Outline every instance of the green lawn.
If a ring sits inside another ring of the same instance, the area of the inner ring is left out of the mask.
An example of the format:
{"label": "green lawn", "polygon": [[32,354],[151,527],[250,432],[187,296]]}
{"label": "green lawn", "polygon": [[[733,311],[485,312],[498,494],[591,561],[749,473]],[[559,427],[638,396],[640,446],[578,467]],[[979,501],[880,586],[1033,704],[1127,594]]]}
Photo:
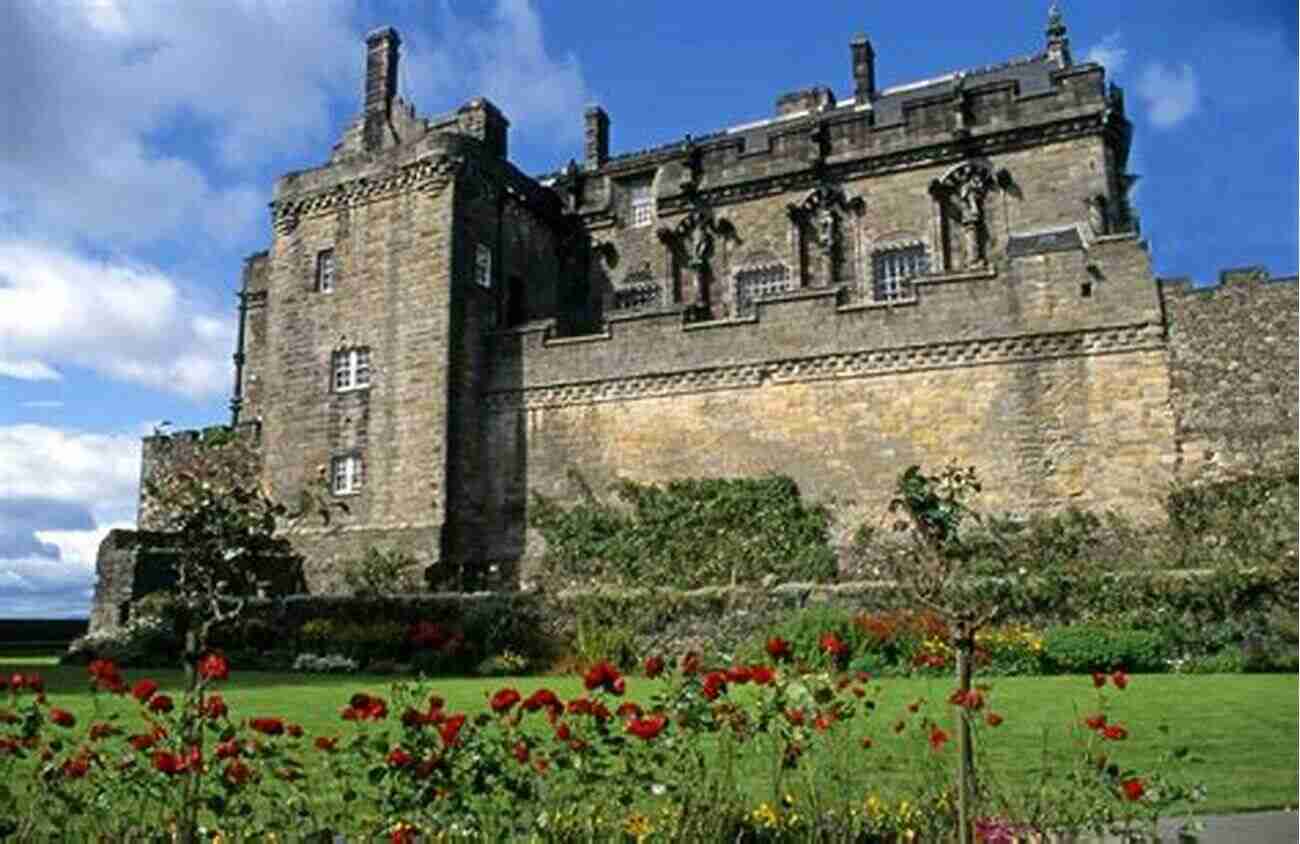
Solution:
{"label": "green lawn", "polygon": [[[1295,806],[1297,791],[1297,676],[1288,675],[1146,675],[1133,677],[1127,692],[1112,691],[1111,720],[1127,725],[1131,738],[1114,748],[1121,763],[1143,771],[1171,744],[1187,744],[1193,749],[1192,774],[1209,788],[1208,801],[1198,811],[1234,811]],[[1029,777],[1044,761],[1044,730],[1049,737],[1048,764],[1064,764],[1071,750],[1069,730],[1078,715],[1096,710],[1096,693],[1087,677],[992,678],[992,708],[1005,716],[1005,723],[991,735],[990,759],[1009,778]],[[383,694],[393,678],[369,675],[317,676],[268,672],[235,672],[221,690],[234,712],[243,717],[277,715],[302,724],[310,733],[343,734],[351,728],[338,719],[339,710],[355,690]],[[545,685],[564,698],[577,695],[581,687],[577,677],[522,677],[503,679],[452,678],[435,680],[434,687],[447,701],[448,710],[479,711],[490,692],[509,684],[526,694]],[[952,682],[929,679],[885,679],[878,684],[877,707],[864,729],[874,737],[888,738],[891,725],[911,701],[925,697],[941,713]],[[35,657],[13,661],[0,656],[0,673],[40,670],[52,701],[87,719],[93,714],[84,668],[54,666]],[[148,675],[174,691],[181,686],[180,671],[127,671],[129,681]],[[629,682],[629,696],[648,695],[656,684],[643,680]],[[134,701],[100,698],[107,705],[131,708]],[[1156,729],[1160,723],[1170,726],[1168,738]]]}

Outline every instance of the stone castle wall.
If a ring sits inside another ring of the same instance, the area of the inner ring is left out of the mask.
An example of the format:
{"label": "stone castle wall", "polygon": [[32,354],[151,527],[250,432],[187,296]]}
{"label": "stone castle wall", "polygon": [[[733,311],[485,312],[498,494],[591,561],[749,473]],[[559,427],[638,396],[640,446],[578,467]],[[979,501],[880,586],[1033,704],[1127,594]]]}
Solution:
{"label": "stone castle wall", "polygon": [[[350,512],[329,530],[297,534],[312,591],[337,590],[341,571],[373,545],[406,551],[433,569],[512,567],[539,550],[526,529],[530,492],[569,497],[624,476],[643,481],[777,472],[795,477],[806,495],[831,503],[842,534],[875,517],[899,471],[953,459],[980,467],[991,507],[1022,512],[1076,505],[1155,516],[1170,481],[1295,451],[1297,287],[1235,274],[1210,293],[1155,279],[1127,199],[1130,132],[1122,97],[1095,63],[1072,65],[1059,40],[1028,58],[877,92],[870,44],[853,42],[854,94],[843,101],[823,87],[781,96],[773,118],[631,154],[609,155],[609,117],[589,108],[584,162],[534,180],[508,162],[508,120],[489,102],[477,98],[448,115],[424,120],[393,89],[400,37],[387,28],[368,35],[366,105],[322,166],[289,174],[276,184],[271,247],[246,262],[234,416],[259,436],[270,491],[282,499],[327,480],[331,461],[351,454],[364,459],[364,485],[338,498]],[[924,252],[927,269],[887,292],[874,279],[875,255],[907,249]],[[332,359],[350,348],[369,352],[370,382],[364,389],[334,389]],[[332,249],[335,289],[317,290],[316,261]],[[145,472],[164,452],[146,441]]]}
{"label": "stone castle wall", "polygon": [[1160,282],[1169,327],[1171,402],[1176,420],[1180,476],[1194,480],[1234,471],[1295,469],[1297,444],[1297,410],[1300,406],[1298,391],[1297,278],[1271,279],[1262,267],[1223,271],[1216,287],[1194,287],[1186,278]]}

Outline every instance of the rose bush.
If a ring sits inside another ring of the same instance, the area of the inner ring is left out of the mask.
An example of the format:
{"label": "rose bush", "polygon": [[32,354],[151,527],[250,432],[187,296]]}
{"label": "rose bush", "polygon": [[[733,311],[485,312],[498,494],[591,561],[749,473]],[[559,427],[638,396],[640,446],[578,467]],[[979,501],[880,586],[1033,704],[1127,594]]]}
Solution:
{"label": "rose bush", "polygon": [[[183,821],[197,807],[197,838],[231,841],[286,834],[309,841],[557,840],[842,841],[948,840],[956,831],[953,724],[956,711],[971,712],[981,753],[1004,721],[991,688],[958,689],[938,704],[916,699],[897,714],[877,712],[878,688],[865,673],[834,669],[838,639],[833,634],[823,643],[828,660],[816,669],[791,662],[789,645],[774,636],[761,663],[709,665],[693,654],[677,660],[654,654],[644,661],[644,681],[625,675],[611,663],[597,663],[584,671],[582,693],[566,701],[545,687],[525,696],[507,684],[490,692],[478,712],[452,711],[427,683],[397,682],[388,692],[358,691],[340,707],[339,729],[316,735],[272,712],[239,715],[213,687],[230,677],[231,664],[215,652],[199,659],[197,687],[173,699],[147,678],[131,682],[109,661],[90,666],[94,714],[82,719],[48,701],[39,675],[17,674],[0,681],[8,703],[0,708],[0,839],[167,840],[184,835]],[[1129,735],[1140,728],[1110,720],[1107,695],[1129,692],[1130,677],[1117,672],[1096,677],[1097,711],[1080,716],[1075,734],[1079,762],[1030,796],[998,785],[994,776],[981,778],[974,831],[990,842],[1066,827],[1142,828],[1197,796],[1164,770],[1133,770],[1118,761]],[[864,794],[860,771],[868,766],[883,773]]]}

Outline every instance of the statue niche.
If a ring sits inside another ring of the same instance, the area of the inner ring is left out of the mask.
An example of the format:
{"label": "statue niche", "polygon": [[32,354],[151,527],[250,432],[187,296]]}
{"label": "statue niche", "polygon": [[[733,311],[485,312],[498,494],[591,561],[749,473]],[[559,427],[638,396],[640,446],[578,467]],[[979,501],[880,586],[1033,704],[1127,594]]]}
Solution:
{"label": "statue niche", "polygon": [[[735,230],[728,220],[714,215],[711,208],[702,201],[696,201],[692,210],[674,226],[660,228],[657,234],[660,240],[669,249],[674,278],[675,298],[685,304],[701,319],[715,319],[720,317],[718,297],[714,289],[716,240],[734,238]],[[693,285],[682,277],[688,271]]]}
{"label": "statue niche", "polygon": [[986,267],[988,263],[989,232],[986,210],[986,198],[996,183],[993,177],[986,168],[979,164],[967,163],[959,166],[942,178],[931,183],[930,192],[935,204],[939,231],[939,257],[942,262],[941,271],[975,270]]}
{"label": "statue niche", "polygon": [[847,223],[850,216],[860,216],[865,209],[865,202],[859,195],[848,199],[839,187],[824,183],[813,190],[800,202],[787,206],[787,211],[795,231],[801,283],[806,286],[813,284],[829,286],[845,280],[842,270],[845,260],[846,233],[851,231]]}

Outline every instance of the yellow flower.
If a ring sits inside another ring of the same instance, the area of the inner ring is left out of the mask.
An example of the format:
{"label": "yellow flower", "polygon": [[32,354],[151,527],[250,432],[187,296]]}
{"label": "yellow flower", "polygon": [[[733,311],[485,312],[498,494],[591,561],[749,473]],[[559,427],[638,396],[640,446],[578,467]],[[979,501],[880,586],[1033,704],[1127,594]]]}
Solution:
{"label": "yellow flower", "polygon": [[624,825],[624,831],[639,842],[651,834],[653,828],[649,818],[640,814],[634,814],[629,816]]}
{"label": "yellow flower", "polygon": [[758,808],[754,810],[751,816],[755,824],[760,825],[766,828],[774,828],[779,822],[779,816],[771,804],[764,802]]}

